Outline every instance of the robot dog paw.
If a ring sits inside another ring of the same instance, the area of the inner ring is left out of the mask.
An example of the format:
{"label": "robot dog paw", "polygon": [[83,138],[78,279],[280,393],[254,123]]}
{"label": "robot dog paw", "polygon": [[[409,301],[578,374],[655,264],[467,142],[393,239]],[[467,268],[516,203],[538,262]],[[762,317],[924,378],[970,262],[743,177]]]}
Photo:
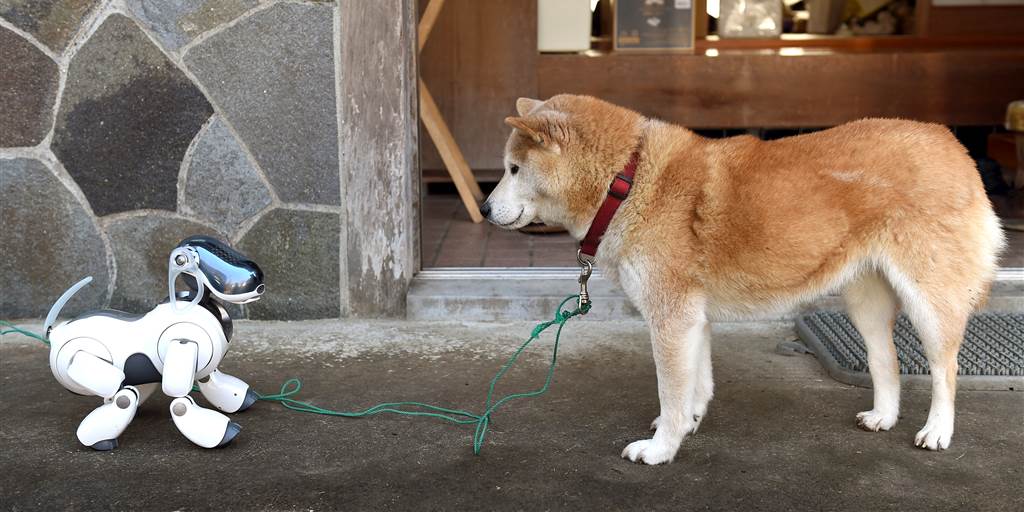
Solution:
{"label": "robot dog paw", "polygon": [[99,451],[109,451],[114,449],[119,445],[116,438],[112,439],[102,440],[97,442],[89,447],[93,449]]}
{"label": "robot dog paw", "polygon": [[215,448],[220,448],[225,446],[229,444],[238,434],[241,430],[241,426],[233,421],[228,423],[226,430],[222,439],[219,444],[217,444]]}
{"label": "robot dog paw", "polygon": [[253,390],[249,389],[246,393],[245,398],[242,404],[236,412],[240,412],[246,410],[250,407],[259,399],[259,395]]}
{"label": "robot dog paw", "polygon": [[184,396],[171,401],[170,409],[172,418],[179,431],[192,442],[204,448],[215,448],[227,445],[237,436],[241,429],[237,423],[230,421],[228,417],[218,412],[198,406],[190,396]]}

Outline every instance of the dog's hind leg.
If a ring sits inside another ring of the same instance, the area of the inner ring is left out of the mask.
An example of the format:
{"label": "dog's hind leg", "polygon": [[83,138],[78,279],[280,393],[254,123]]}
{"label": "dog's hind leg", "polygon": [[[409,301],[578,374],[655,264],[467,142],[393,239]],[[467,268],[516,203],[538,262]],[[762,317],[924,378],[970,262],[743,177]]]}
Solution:
{"label": "dog's hind leg", "polygon": [[921,318],[913,314],[911,318],[921,339],[924,351],[929,363],[932,386],[932,395],[929,413],[925,426],[915,435],[915,446],[931,450],[942,450],[948,448],[954,429],[956,382],[958,367],[957,357],[970,312],[955,313],[947,310],[941,317]]}
{"label": "dog's hind leg", "polygon": [[897,356],[893,336],[893,330],[898,308],[897,297],[888,282],[874,270],[860,276],[848,286],[844,293],[846,310],[853,324],[864,339],[867,350],[869,371],[872,381],[874,400],[872,409],[856,414],[857,423],[861,428],[871,431],[888,430],[896,424],[899,415],[900,381]]}
{"label": "dog's hind leg", "polygon": [[931,450],[942,450],[948,448],[954,431],[956,383],[958,364],[957,358],[970,312],[969,302],[965,299],[957,301],[957,297],[943,297],[939,288],[929,294],[923,291],[921,303],[914,308],[905,307],[921,340],[923,349],[930,366],[932,394],[928,418],[925,425],[915,436],[915,446]]}
{"label": "dog's hind leg", "polygon": [[660,413],[653,438],[632,442],[623,451],[621,456],[632,461],[653,464],[670,462],[674,457],[683,439],[697,427],[694,419],[697,390],[701,379],[701,368],[704,356],[709,330],[702,299],[685,298],[674,304],[661,303],[646,309],[651,329],[653,350],[656,365],[660,406]]}
{"label": "dog's hind leg", "polygon": [[954,429],[956,382],[958,366],[957,357],[969,316],[976,302],[972,301],[974,290],[982,288],[985,283],[980,282],[970,285],[970,275],[965,272],[959,275],[953,272],[946,272],[940,267],[935,272],[918,271],[913,279],[891,268],[886,273],[901,300],[902,307],[909,317],[919,337],[930,368],[932,393],[930,410],[926,424],[915,436],[915,446],[932,450],[940,450],[948,448]]}

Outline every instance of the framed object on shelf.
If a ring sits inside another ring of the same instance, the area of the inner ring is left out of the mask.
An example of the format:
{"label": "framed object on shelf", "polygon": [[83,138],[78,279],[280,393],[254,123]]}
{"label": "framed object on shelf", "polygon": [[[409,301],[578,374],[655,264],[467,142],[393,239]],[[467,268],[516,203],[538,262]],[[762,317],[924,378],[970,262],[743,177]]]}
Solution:
{"label": "framed object on shelf", "polygon": [[694,26],[695,16],[693,0],[614,0],[614,50],[626,52],[692,52],[694,47]]}

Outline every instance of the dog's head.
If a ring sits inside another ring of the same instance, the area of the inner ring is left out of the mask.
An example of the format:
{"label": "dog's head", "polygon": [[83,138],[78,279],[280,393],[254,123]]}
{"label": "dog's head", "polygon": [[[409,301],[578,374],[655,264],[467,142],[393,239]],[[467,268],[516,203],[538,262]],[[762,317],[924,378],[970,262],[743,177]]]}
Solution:
{"label": "dog's head", "polygon": [[587,96],[560,95],[544,101],[520,97],[516,104],[518,115],[504,119],[513,130],[507,142],[504,156],[505,174],[481,208],[482,214],[491,222],[503,228],[514,230],[535,222],[564,226],[575,238],[582,238],[594,215],[613,175],[621,169],[639,138],[641,115]]}

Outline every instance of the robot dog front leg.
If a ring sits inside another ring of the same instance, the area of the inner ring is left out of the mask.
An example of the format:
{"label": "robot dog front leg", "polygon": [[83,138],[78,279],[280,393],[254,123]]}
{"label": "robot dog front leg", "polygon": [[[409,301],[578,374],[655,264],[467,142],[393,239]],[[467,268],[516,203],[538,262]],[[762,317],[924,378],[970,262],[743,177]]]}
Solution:
{"label": "robot dog front leg", "polygon": [[192,442],[204,448],[222,447],[231,442],[241,429],[239,425],[231,421],[224,414],[198,406],[188,394],[191,391],[197,368],[198,344],[189,340],[174,340],[169,344],[166,352],[163,371],[162,388],[165,394],[176,398],[170,403],[170,410],[173,421],[180,432]]}
{"label": "robot dog front leg", "polygon": [[80,351],[74,355],[67,369],[68,376],[84,388],[105,399],[105,404],[94,410],[82,420],[76,433],[77,437],[82,444],[101,451],[111,450],[117,446],[117,439],[134,417],[138,407],[140,395],[137,389],[131,386],[121,387],[125,377],[123,372],[108,361],[85,351]]}
{"label": "robot dog front leg", "polygon": [[218,409],[227,413],[241,412],[247,409],[258,400],[258,395],[242,380],[222,372],[216,370],[208,376],[199,380],[198,385],[203,396]]}

